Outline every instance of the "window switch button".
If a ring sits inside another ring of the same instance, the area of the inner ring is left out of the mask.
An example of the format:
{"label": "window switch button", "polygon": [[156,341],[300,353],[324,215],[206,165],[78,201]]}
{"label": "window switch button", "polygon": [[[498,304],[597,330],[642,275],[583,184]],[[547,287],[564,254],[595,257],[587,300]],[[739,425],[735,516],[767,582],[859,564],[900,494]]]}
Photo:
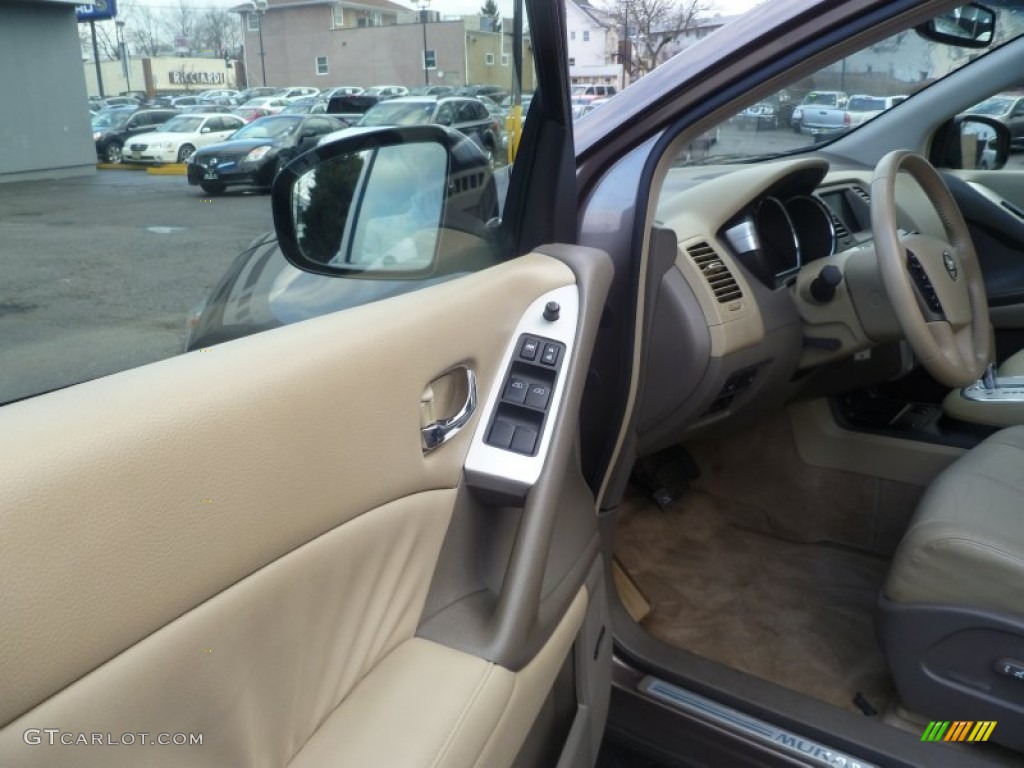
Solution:
{"label": "window switch button", "polygon": [[494,422],[491,428],[487,443],[496,447],[507,450],[511,445],[515,429],[514,425],[508,422],[499,420]]}
{"label": "window switch button", "polygon": [[526,455],[532,455],[535,449],[538,435],[537,431],[529,427],[521,426],[516,427],[511,444],[511,450],[518,453]]}
{"label": "window switch button", "polygon": [[529,388],[529,383],[521,378],[513,376],[509,380],[502,395],[502,399],[507,402],[521,404],[525,402]]}
{"label": "window switch button", "polygon": [[540,345],[539,339],[528,337],[522,341],[520,349],[520,357],[525,360],[532,361],[536,360]]}
{"label": "window switch button", "polygon": [[529,386],[525,404],[531,407],[546,410],[550,399],[551,391],[550,387],[544,384],[534,383]]}

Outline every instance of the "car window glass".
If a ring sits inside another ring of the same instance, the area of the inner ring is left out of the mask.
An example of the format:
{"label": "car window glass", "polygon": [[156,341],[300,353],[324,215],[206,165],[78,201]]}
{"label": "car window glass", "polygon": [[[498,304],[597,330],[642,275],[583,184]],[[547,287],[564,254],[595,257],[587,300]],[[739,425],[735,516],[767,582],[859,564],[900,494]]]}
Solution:
{"label": "car window glass", "polygon": [[[134,113],[132,108],[96,112],[89,138],[69,136],[69,143],[90,145],[85,168],[102,158],[101,169],[81,178],[0,184],[0,223],[17,225],[0,242],[0,404],[140,366],[195,349],[427,285],[431,280],[348,280],[301,273],[287,264],[275,244],[273,215],[265,191],[288,160],[276,152],[293,148],[301,116],[263,117],[246,124],[211,112],[206,119],[211,132],[232,131],[230,138],[194,142],[196,151],[181,173],[124,173],[112,168],[130,150],[137,132],[196,130],[204,118],[187,114],[195,96],[159,91],[172,85],[164,71],[155,85],[160,109]],[[492,147],[493,163],[479,143],[454,131],[450,177],[445,175],[444,223],[432,237],[446,255],[461,258],[459,270],[480,269],[506,257],[487,222],[499,219],[508,183],[508,139],[503,116]],[[435,164],[408,167],[392,181],[376,176],[358,236],[368,244],[400,231],[395,222],[412,221],[412,211],[384,210],[385,201],[422,203],[429,199],[423,174]],[[366,111],[365,123],[372,126],[429,124],[438,105],[436,97],[409,103],[401,96]],[[382,52],[396,64],[377,80],[377,85],[423,86],[423,72],[413,67],[408,82],[395,75],[408,69],[404,51]],[[244,164],[264,174],[244,184],[226,185],[204,165],[212,155],[219,167]],[[277,40],[265,34],[267,74],[287,58],[285,52],[301,44],[286,34]],[[536,86],[529,39],[524,40],[523,112]],[[430,86],[458,82],[455,61],[442,58],[446,71],[429,70]],[[120,89],[120,62],[110,61],[103,68],[105,96]],[[501,89],[495,98],[508,99],[513,90],[511,55],[508,67],[493,67]],[[244,102],[276,107],[287,105],[274,91],[253,91]],[[262,87],[258,50],[246,47],[250,81]],[[309,126],[326,135],[345,127],[335,119],[317,118]],[[231,86],[236,73],[212,58],[209,71],[223,73]],[[82,88],[98,98],[98,85],[83,76]],[[159,15],[174,3],[154,3],[143,3]],[[141,52],[131,45],[131,64],[140,66]],[[502,47],[507,54],[514,44],[510,30]],[[131,68],[131,89],[144,88]],[[173,36],[160,42],[173,51]],[[132,18],[124,11],[127,35]],[[186,143],[185,134],[178,134],[176,145]]]}

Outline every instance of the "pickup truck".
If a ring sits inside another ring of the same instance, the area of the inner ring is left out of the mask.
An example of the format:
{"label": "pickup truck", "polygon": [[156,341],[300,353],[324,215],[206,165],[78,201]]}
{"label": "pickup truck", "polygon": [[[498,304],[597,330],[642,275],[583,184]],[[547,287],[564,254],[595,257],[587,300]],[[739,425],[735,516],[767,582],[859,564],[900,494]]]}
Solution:
{"label": "pickup truck", "polygon": [[844,107],[824,107],[812,106],[803,108],[801,132],[816,137],[823,137],[844,132],[860,125],[905,99],[904,95],[886,97],[860,94],[851,96]]}
{"label": "pickup truck", "polygon": [[844,108],[848,100],[847,94],[840,91],[810,91],[794,110],[791,117],[791,126],[796,133],[806,133],[803,128],[806,121],[805,115],[814,110],[819,109]]}

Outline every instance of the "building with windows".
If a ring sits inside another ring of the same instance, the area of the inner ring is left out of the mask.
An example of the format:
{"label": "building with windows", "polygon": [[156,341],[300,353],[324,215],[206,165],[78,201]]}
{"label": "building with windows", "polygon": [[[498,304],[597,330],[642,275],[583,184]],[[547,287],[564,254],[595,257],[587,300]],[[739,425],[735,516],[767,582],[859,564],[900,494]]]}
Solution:
{"label": "building with windows", "polygon": [[[443,85],[458,87],[469,84],[499,85],[511,89],[513,74],[512,21],[507,19],[496,32],[492,19],[476,16],[443,19],[435,12],[420,13],[388,0],[271,0],[264,12],[254,12],[244,4],[236,7],[243,24],[247,84],[276,86],[309,85],[321,88],[346,85],[402,85],[408,87]],[[524,42],[523,90],[533,90],[532,50],[528,37]],[[405,56],[396,55],[396,51],[408,52]]]}
{"label": "building with windows", "polygon": [[619,47],[620,35],[613,16],[609,13],[594,6],[585,0],[566,0],[566,14],[570,79],[573,84],[608,84],[620,89],[626,85],[623,81],[623,67],[619,59]]}
{"label": "building with windows", "polygon": [[2,121],[3,147],[0,151],[0,181],[47,178],[94,173],[96,159],[89,119],[75,7],[77,3],[70,0],[16,0],[0,3],[0,80],[7,105]]}

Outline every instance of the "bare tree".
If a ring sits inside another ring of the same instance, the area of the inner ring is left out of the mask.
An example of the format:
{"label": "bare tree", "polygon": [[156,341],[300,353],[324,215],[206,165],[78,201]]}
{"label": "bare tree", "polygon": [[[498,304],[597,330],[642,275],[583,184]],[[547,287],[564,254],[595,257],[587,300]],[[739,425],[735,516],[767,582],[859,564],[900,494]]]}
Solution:
{"label": "bare tree", "polygon": [[[96,50],[101,60],[111,60],[119,58],[119,51],[116,36],[116,28],[112,22],[96,22]],[[79,36],[83,51],[90,58],[94,58],[91,29],[89,24],[83,23],[79,25]]]}
{"label": "bare tree", "polygon": [[206,55],[222,57],[237,56],[241,45],[241,39],[238,15],[225,9],[208,8],[201,16],[197,25],[197,38],[200,50]]}
{"label": "bare tree", "polygon": [[166,9],[164,17],[164,30],[166,34],[174,43],[176,50],[180,40],[186,41],[190,51],[197,51],[201,46],[198,38],[199,12],[186,0],[178,0],[176,5]]}
{"label": "bare tree", "polygon": [[640,76],[652,70],[662,62],[663,53],[667,47],[698,26],[700,20],[708,15],[710,7],[705,0],[611,0],[605,10],[611,15],[624,38],[623,43],[623,63],[630,75]]}
{"label": "bare tree", "polygon": [[126,22],[125,37],[133,53],[137,55],[148,56],[157,56],[168,47],[163,31],[164,23],[159,13],[149,6],[142,6],[134,9],[130,17]]}

